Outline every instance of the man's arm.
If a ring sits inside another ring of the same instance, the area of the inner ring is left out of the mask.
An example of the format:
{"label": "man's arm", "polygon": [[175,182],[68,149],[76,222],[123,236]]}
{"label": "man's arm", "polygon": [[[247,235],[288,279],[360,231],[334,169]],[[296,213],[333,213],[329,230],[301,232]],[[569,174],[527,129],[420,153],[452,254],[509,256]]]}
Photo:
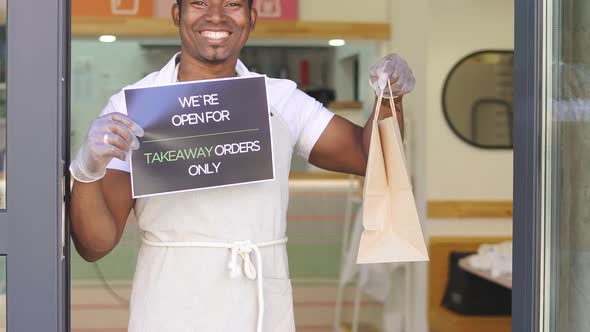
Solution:
{"label": "man's arm", "polygon": [[[363,128],[359,127],[340,117],[335,116],[325,129],[312,150],[309,160],[312,164],[325,169],[341,172],[364,175],[366,171],[374,114],[373,112]],[[396,54],[388,54],[369,69],[371,85],[377,96],[383,95],[384,97],[379,108],[379,120],[384,119],[393,115],[388,98],[394,98],[396,114],[402,135],[404,131],[403,120],[402,96],[412,91],[414,87],[415,81],[411,68],[403,58]]]}
{"label": "man's arm", "polygon": [[103,257],[113,249],[119,241],[123,233],[125,223],[134,203],[132,198],[129,173],[121,171],[107,169],[109,163],[115,158],[125,162],[131,150],[139,148],[139,142],[137,138],[143,136],[143,129],[122,113],[112,112],[95,119],[91,125],[86,138],[77,156],[70,165],[70,171],[75,181],[72,191],[70,213],[72,228],[72,236],[76,247],[81,256],[88,261],[95,261]]}
{"label": "man's arm", "polygon": [[[321,168],[333,171],[361,175],[365,174],[367,163],[370,143],[371,133],[373,129],[373,121],[375,113],[373,112],[367,121],[364,127],[360,127],[339,116],[334,116],[312,149],[309,159],[310,163]],[[402,136],[404,131],[402,97],[394,98],[397,118]],[[384,99],[380,105],[379,120],[384,119],[393,115],[388,99]]]}
{"label": "man's arm", "polygon": [[121,239],[127,218],[135,202],[132,198],[129,173],[117,170],[108,170],[106,175],[98,181],[90,183],[75,182],[72,190],[70,214],[72,237],[78,253],[87,261],[96,261],[110,252]]}

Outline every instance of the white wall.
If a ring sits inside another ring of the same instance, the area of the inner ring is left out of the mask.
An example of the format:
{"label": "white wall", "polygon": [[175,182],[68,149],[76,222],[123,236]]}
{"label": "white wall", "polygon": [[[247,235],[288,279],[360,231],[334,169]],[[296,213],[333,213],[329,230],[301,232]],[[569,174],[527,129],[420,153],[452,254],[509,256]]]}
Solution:
{"label": "white wall", "polygon": [[462,0],[435,0],[427,1],[395,0],[390,10],[393,38],[390,47],[382,52],[394,51],[403,55],[411,65],[417,78],[416,90],[404,99],[409,130],[407,138],[410,153],[415,185],[419,191],[427,192],[423,200],[512,200],[512,150],[484,150],[470,146],[455,136],[445,121],[441,104],[441,95],[446,76],[455,64],[467,54],[484,49],[513,49],[514,19],[513,0],[484,1]]}
{"label": "white wall", "polygon": [[[382,53],[393,51],[402,54],[413,68],[417,83],[414,92],[403,99],[408,128],[406,140],[410,158],[417,203],[421,219],[426,222],[423,228],[427,236],[512,236],[512,224],[510,219],[464,220],[427,220],[425,211],[427,200],[484,200],[491,199],[512,200],[512,151],[494,151],[477,149],[466,144],[454,135],[446,123],[442,112],[441,95],[446,76],[456,62],[466,55],[477,50],[494,48],[503,49],[513,49],[514,19],[512,0],[483,1],[471,0],[392,0],[393,4],[389,10],[393,32],[392,44]],[[427,293],[427,264],[414,264],[410,281],[412,289],[410,332],[424,332],[428,331],[426,315]]]}
{"label": "white wall", "polygon": [[[429,160],[427,153],[428,134],[427,125],[430,119],[428,118],[429,100],[427,99],[429,68],[428,58],[429,36],[434,27],[428,24],[420,24],[429,20],[429,2],[424,0],[396,0],[390,10],[393,38],[390,47],[384,53],[392,51],[400,54],[406,59],[413,70],[416,80],[416,86],[414,92],[404,97],[404,111],[406,123],[405,143],[412,175],[417,207],[421,220],[426,222],[426,203],[428,196],[427,167]],[[412,265],[404,287],[409,288],[411,294],[406,300],[408,320],[408,331],[417,332],[427,332],[427,319],[426,303],[427,295],[427,263],[417,263]],[[423,224],[422,230],[428,234],[428,226]]]}
{"label": "white wall", "polygon": [[452,133],[444,119],[440,102],[443,85],[446,76],[456,62],[469,53],[483,49],[513,49],[514,19],[513,0],[482,1],[464,0],[452,0],[446,1],[434,0],[430,2],[430,15],[427,21],[430,28],[428,52],[428,87],[426,95],[428,102],[427,126],[428,134],[428,163],[427,170],[428,196],[429,200],[450,199],[489,199],[508,200],[512,199],[512,150],[482,150],[466,144]]}

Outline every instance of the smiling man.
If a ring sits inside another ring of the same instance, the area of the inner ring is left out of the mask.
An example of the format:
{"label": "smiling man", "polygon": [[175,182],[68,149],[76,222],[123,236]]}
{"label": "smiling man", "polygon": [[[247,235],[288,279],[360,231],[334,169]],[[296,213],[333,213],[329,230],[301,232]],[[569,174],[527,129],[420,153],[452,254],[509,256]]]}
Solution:
{"label": "smiling man", "polygon": [[[137,137],[143,135],[143,130],[127,117],[123,93],[119,92],[110,98],[101,116],[92,123],[86,140],[69,169],[76,180],[72,191],[71,208],[72,237],[80,255],[89,261],[96,261],[109,253],[121,239],[129,213],[133,210],[139,222],[143,240],[136,265],[130,309],[131,313],[128,330],[134,332],[192,331],[221,332],[248,331],[295,332],[291,285],[289,276],[285,234],[289,187],[288,179],[292,153],[297,153],[313,164],[324,169],[361,175],[365,173],[372,120],[361,128],[330,112],[318,102],[301,91],[292,81],[267,78],[267,88],[271,118],[276,180],[268,182],[151,197],[134,200],[131,193],[128,154],[139,146]],[[250,0],[177,0],[172,9],[173,22],[178,26],[181,40],[181,50],[161,70],[149,75],[130,87],[146,87],[185,81],[259,75],[249,71],[239,60],[239,55],[256,23],[257,14]],[[401,96],[413,90],[414,79],[408,64],[398,55],[390,54],[371,67],[370,81],[377,94],[381,93],[387,81],[391,80],[395,100],[401,111]],[[381,110],[382,117],[393,116],[385,102]],[[396,115],[403,120],[399,111]]]}

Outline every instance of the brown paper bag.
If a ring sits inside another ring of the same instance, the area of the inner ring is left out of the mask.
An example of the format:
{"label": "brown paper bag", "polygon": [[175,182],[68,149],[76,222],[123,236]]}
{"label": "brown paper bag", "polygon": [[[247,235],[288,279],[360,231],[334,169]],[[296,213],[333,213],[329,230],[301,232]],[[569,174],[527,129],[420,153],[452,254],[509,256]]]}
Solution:
{"label": "brown paper bag", "polygon": [[383,95],[381,94],[376,105],[367,169],[365,177],[363,204],[363,222],[364,230],[361,236],[357,260],[357,264],[396,262],[429,261],[428,255],[418,216],[412,189],[406,167],[401,135],[395,113],[395,108],[392,98],[390,102],[393,116],[379,121],[378,117]]}

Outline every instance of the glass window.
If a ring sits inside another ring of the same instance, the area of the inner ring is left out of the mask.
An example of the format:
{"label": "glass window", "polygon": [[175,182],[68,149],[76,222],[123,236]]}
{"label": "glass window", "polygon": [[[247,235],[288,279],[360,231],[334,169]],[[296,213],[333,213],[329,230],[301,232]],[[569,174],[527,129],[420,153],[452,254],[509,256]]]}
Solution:
{"label": "glass window", "polygon": [[0,332],[6,332],[6,266],[5,264],[6,260],[4,256],[0,256]]}
{"label": "glass window", "polygon": [[590,317],[587,313],[590,296],[590,213],[590,173],[587,166],[590,161],[590,31],[590,3],[586,0],[547,0],[547,36],[545,41],[547,60],[545,71],[546,86],[545,157],[545,191],[546,195],[545,232],[545,255],[546,267],[544,280],[551,286],[542,288],[546,290],[544,305],[545,314],[544,331],[590,331]]}

